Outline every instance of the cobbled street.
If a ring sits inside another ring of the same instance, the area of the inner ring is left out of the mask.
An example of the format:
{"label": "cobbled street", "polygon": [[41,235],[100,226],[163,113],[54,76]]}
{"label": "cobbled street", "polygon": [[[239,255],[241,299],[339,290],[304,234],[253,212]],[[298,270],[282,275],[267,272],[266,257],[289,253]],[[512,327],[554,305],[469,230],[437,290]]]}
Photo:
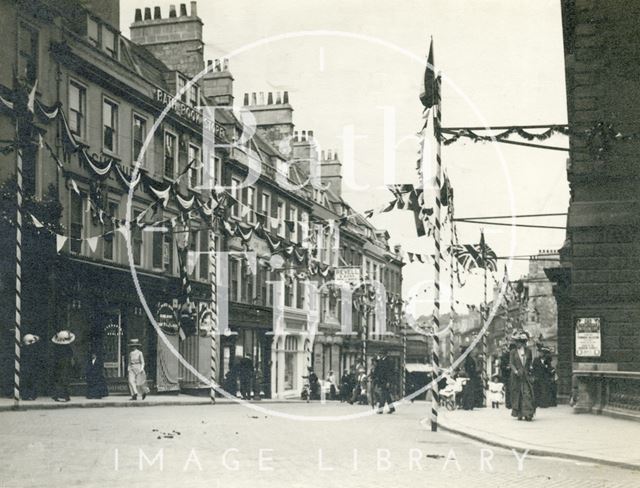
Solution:
{"label": "cobbled street", "polygon": [[282,414],[298,416],[349,416],[359,412],[368,412],[365,408],[336,403],[318,404],[261,404],[257,410],[235,405],[133,408],[102,408],[15,412],[4,412],[0,417],[2,439],[3,488],[80,486],[85,487],[140,487],[163,486],[216,488],[221,487],[399,487],[553,487],[616,488],[640,486],[640,472],[620,468],[530,456],[484,445],[444,432],[432,433],[419,423],[427,411],[424,402],[403,406],[393,415],[371,415],[338,421],[296,420],[273,414],[272,409]]}

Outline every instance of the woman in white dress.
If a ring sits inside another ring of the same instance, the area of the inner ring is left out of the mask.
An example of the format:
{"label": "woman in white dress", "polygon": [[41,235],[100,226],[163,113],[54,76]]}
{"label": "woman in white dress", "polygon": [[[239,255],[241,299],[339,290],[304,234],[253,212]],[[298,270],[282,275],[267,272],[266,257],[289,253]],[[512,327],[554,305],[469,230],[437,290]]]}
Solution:
{"label": "woman in white dress", "polygon": [[131,395],[131,400],[137,400],[138,394],[141,394],[143,401],[149,391],[146,385],[146,377],[144,357],[142,352],[140,350],[140,343],[138,339],[132,339],[129,344],[131,350],[129,354],[128,373],[128,382]]}

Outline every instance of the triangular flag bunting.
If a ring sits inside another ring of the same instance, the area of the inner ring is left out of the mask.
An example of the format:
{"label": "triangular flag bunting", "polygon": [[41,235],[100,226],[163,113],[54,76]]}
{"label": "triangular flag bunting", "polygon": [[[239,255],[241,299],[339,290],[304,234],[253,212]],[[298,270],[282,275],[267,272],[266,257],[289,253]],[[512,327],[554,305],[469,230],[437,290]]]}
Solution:
{"label": "triangular flag bunting", "polygon": [[99,237],[96,236],[86,239],[86,241],[91,251],[91,252],[95,252],[97,248],[98,238]]}
{"label": "triangular flag bunting", "polygon": [[57,253],[60,253],[67,239],[67,237],[63,235],[57,234],[56,235],[56,249]]}

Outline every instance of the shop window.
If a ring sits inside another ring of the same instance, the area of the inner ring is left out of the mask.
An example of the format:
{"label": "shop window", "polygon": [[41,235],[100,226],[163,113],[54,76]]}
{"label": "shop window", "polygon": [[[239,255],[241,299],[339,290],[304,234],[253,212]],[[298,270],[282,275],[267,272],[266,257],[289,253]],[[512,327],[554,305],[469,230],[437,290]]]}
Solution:
{"label": "shop window", "polygon": [[103,101],[103,149],[110,152],[115,153],[117,152],[118,124],[118,105],[114,102],[105,98]]}
{"label": "shop window", "polygon": [[[147,125],[146,119],[134,113],[133,118],[133,162],[137,161],[140,156],[146,137],[146,123]],[[144,160],[144,154],[143,156],[143,162]]]}
{"label": "shop window", "polygon": [[298,338],[293,336],[289,336],[285,338],[285,351],[284,390],[293,390],[295,383],[296,369],[296,356],[298,345]]}
{"label": "shop window", "polygon": [[176,140],[176,136],[168,132],[165,132],[164,137],[164,176],[172,180],[175,176],[176,161],[177,155]]}
{"label": "shop window", "polygon": [[21,21],[19,25],[18,42],[18,75],[26,80],[30,84],[34,84],[38,76],[38,31],[25,23]]}
{"label": "shop window", "polygon": [[86,114],[86,88],[73,80],[69,82],[69,126],[72,133],[81,138],[85,138]]}

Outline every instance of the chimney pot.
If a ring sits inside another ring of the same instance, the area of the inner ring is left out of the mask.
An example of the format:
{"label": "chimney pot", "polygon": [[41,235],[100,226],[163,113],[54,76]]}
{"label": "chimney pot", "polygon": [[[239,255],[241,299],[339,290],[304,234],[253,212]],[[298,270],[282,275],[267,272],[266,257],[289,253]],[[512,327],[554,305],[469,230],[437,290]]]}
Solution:
{"label": "chimney pot", "polygon": [[272,92],[268,92],[267,103],[268,105],[272,105],[273,103],[273,94]]}
{"label": "chimney pot", "polygon": [[175,5],[170,5],[169,8],[169,18],[175,18],[176,16],[176,9]]}
{"label": "chimney pot", "polygon": [[276,99],[275,103],[277,104],[281,104],[282,103],[281,98],[281,94],[280,92],[276,92]]}
{"label": "chimney pot", "polygon": [[320,158],[322,162],[325,158],[325,152],[323,149],[320,154],[321,154],[320,157]]}
{"label": "chimney pot", "polygon": [[227,58],[223,58],[223,62],[222,67],[223,71],[228,71],[229,63],[229,59]]}
{"label": "chimney pot", "polygon": [[135,11],[135,15],[134,22],[138,22],[142,21],[142,11],[140,8],[136,8]]}
{"label": "chimney pot", "polygon": [[161,13],[161,9],[159,6],[155,6],[154,9],[154,19],[160,19],[162,18]]}
{"label": "chimney pot", "polygon": [[310,141],[313,139],[314,133],[312,130],[309,130],[308,133],[308,137]]}
{"label": "chimney pot", "polygon": [[264,105],[265,103],[265,99],[264,92],[259,92],[259,103],[260,105]]}
{"label": "chimney pot", "polygon": [[215,61],[215,71],[217,71],[217,72],[221,71],[220,61],[221,60],[217,59]]}
{"label": "chimney pot", "polygon": [[257,96],[255,92],[252,92],[251,97],[251,104],[253,105],[257,105]]}
{"label": "chimney pot", "polygon": [[329,149],[326,154],[327,156],[327,160],[331,160],[332,158],[332,151],[333,150]]}
{"label": "chimney pot", "polygon": [[244,93],[244,97],[243,104],[244,106],[248,106],[249,104],[249,95],[248,93]]}
{"label": "chimney pot", "polygon": [[302,141],[306,141],[307,139],[307,135],[305,130],[303,130],[302,133],[301,139]]}
{"label": "chimney pot", "polygon": [[191,17],[197,17],[197,2],[195,1],[191,1],[190,4],[190,13]]}
{"label": "chimney pot", "polygon": [[187,16],[187,11],[186,4],[182,3],[180,5],[180,16]]}
{"label": "chimney pot", "polygon": [[283,104],[288,104],[289,102],[289,100],[288,91],[284,91],[283,96]]}
{"label": "chimney pot", "polygon": [[294,131],[294,142],[298,142],[298,131]]}
{"label": "chimney pot", "polygon": [[338,160],[338,156],[337,151],[334,151],[334,160]]}
{"label": "chimney pot", "polygon": [[211,60],[207,60],[207,67],[211,66],[213,63],[213,61]]}
{"label": "chimney pot", "polygon": [[144,10],[144,20],[151,20],[152,18],[151,13],[151,9],[150,7],[146,7]]}

